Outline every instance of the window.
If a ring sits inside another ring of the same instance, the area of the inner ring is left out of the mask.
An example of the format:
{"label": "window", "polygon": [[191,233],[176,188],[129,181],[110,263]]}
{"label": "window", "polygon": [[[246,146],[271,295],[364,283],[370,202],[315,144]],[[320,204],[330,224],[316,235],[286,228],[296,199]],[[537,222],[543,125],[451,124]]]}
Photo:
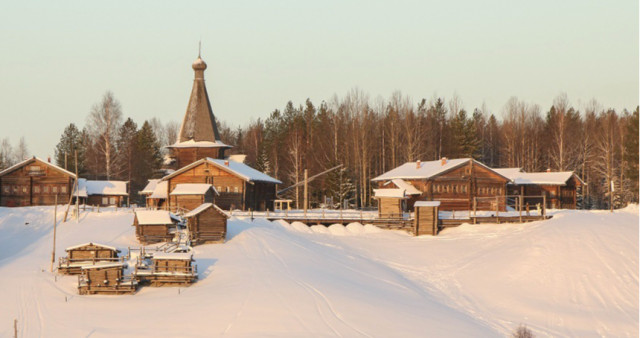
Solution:
{"label": "window", "polygon": [[49,186],[44,186],[43,191],[45,194],[48,194],[50,190]]}
{"label": "window", "polygon": [[60,190],[61,190],[61,193],[65,193],[67,192],[67,188],[66,186],[62,186]]}
{"label": "window", "polygon": [[11,188],[13,188],[13,193],[16,194],[18,193],[18,186],[15,185]]}
{"label": "window", "polygon": [[223,187],[219,186],[215,189],[219,192],[222,192],[222,188]]}
{"label": "window", "polygon": [[109,198],[107,197],[102,197],[102,204],[104,205],[108,205],[109,203]]}
{"label": "window", "polygon": [[33,188],[33,192],[37,194],[41,193],[40,192],[40,187],[39,185],[35,185]]}
{"label": "window", "polygon": [[52,193],[58,193],[58,187],[56,186],[52,186]]}
{"label": "window", "polygon": [[10,193],[10,189],[11,190],[9,186],[5,186],[4,188],[3,186],[3,190],[5,194],[6,194]]}
{"label": "window", "polygon": [[238,186],[235,186],[234,188],[234,192],[237,193],[239,193],[239,189]]}
{"label": "window", "polygon": [[26,194],[28,191],[27,186],[22,186],[22,193]]}
{"label": "window", "polygon": [[231,191],[229,186],[226,186],[226,192],[229,193]]}

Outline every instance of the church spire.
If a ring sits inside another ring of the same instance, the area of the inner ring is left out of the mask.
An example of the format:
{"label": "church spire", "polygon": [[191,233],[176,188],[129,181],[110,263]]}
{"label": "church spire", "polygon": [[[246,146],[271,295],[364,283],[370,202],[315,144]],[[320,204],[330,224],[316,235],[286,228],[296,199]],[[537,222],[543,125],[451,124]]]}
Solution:
{"label": "church spire", "polygon": [[200,45],[199,47],[199,54],[197,59],[193,62],[192,67],[194,71],[194,80],[191,94],[183,122],[179,133],[178,143],[189,141],[193,141],[197,142],[206,141],[213,142],[220,141],[220,137],[209,99],[204,80],[204,72],[207,66],[200,56]]}

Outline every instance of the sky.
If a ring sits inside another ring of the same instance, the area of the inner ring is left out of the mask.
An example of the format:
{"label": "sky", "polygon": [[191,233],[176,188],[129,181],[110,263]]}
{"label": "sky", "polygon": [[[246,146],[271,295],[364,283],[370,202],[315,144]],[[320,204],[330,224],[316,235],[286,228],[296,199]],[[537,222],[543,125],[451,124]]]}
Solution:
{"label": "sky", "polygon": [[308,97],[316,104],[357,87],[371,96],[387,98],[396,90],[411,97],[416,104],[423,98],[459,96],[468,111],[484,105],[499,117],[507,100],[514,96],[528,103],[537,104],[546,112],[556,96],[565,92],[573,106],[581,110],[594,97],[602,107],[633,110],[638,105],[639,69],[638,1],[377,1],[237,1],[102,1],[17,1],[3,4],[0,17],[0,139],[8,138],[14,146],[24,136],[32,154],[42,157],[52,156],[65,126],[72,122],[82,127],[91,108],[109,89],[122,104],[123,114],[141,125],[147,118],[182,122],[193,80],[191,65],[198,53],[198,42],[202,40],[202,56],[208,65],[205,78],[215,116],[232,126],[244,125],[285,106],[288,100],[301,105]]}

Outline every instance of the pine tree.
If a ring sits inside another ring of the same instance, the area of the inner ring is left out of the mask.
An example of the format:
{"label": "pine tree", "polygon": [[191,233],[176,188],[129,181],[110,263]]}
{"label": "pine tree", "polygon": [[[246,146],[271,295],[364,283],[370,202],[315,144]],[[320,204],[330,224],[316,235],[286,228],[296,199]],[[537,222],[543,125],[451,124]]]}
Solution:
{"label": "pine tree", "polygon": [[154,173],[159,169],[162,163],[162,157],[159,144],[151,126],[146,120],[142,127],[136,134],[135,169],[134,173],[132,174],[131,187],[131,191],[138,191],[143,188],[149,178],[153,177]]}
{"label": "pine tree", "polygon": [[78,165],[78,173],[81,175],[86,172],[85,161],[86,145],[83,141],[82,132],[72,123],[66,127],[61,136],[60,140],[55,149],[55,161],[57,165],[71,171],[75,171],[75,151],[77,151]]}
{"label": "pine tree", "polygon": [[477,156],[476,151],[478,147],[478,141],[475,128],[473,121],[467,118],[467,112],[462,108],[454,117],[451,124],[451,129],[453,141],[451,157],[473,157]]}
{"label": "pine tree", "polygon": [[[344,166],[332,171],[327,174],[326,187],[325,194],[332,199],[333,203],[332,207],[342,207],[345,200],[350,200],[353,196],[355,192],[355,186],[350,176],[349,170]],[[339,164],[333,163],[330,166],[331,168]]]}
{"label": "pine tree", "polygon": [[[130,118],[128,118],[118,131],[118,137],[116,145],[118,151],[117,160],[117,176],[122,179],[127,181],[131,181],[135,170],[135,160],[137,156],[137,124]],[[151,130],[155,132],[150,123]]]}

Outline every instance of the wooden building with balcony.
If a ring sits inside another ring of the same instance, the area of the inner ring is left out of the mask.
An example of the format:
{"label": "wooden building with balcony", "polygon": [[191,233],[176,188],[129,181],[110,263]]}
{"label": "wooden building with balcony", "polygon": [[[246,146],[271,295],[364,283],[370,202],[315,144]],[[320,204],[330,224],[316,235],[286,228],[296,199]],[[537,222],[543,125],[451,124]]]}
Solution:
{"label": "wooden building with balcony", "polygon": [[35,157],[23,161],[0,172],[0,206],[8,207],[53,205],[57,197],[58,204],[64,204],[68,203],[76,175],[64,169],[49,162]]}
{"label": "wooden building with balcony", "polygon": [[379,190],[390,189],[416,190],[421,193],[411,195],[406,201],[406,211],[412,211],[415,201],[440,201],[439,210],[474,210],[474,205],[479,210],[498,210],[502,211],[506,209],[506,188],[510,179],[506,177],[480,162],[470,158],[454,159],[441,158],[441,160],[408,162],[377,177],[372,180]]}
{"label": "wooden building with balcony", "polygon": [[[578,197],[583,187],[586,183],[577,175],[572,171],[556,172],[549,170],[545,172],[525,172],[519,168],[500,168],[494,170],[511,179],[507,187],[508,195],[535,196],[530,198],[526,198],[524,203],[533,206],[538,204],[542,204],[544,199],[546,199],[546,208],[561,209],[576,209]],[[541,198],[544,194],[545,198]]]}

